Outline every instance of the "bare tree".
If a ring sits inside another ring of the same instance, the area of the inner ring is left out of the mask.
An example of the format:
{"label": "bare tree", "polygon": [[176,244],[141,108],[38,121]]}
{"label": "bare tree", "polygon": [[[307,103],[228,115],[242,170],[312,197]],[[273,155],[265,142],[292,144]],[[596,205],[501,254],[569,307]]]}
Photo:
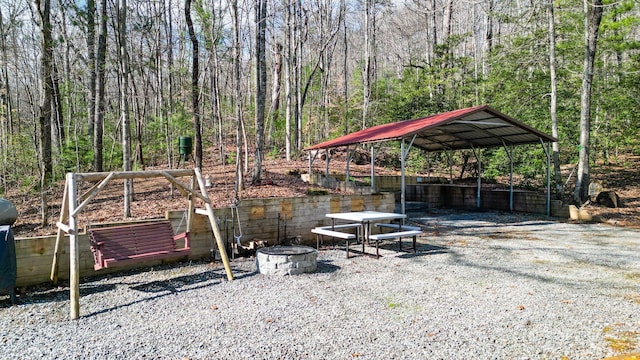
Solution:
{"label": "bare tree", "polygon": [[[131,129],[128,98],[129,76],[129,67],[127,47],[127,0],[118,0],[118,26],[117,30],[118,44],[119,76],[120,119],[122,128],[122,142],[123,164],[123,171],[132,171],[131,152]],[[131,216],[131,204],[133,196],[133,184],[131,179],[124,179],[124,217],[127,218]]]}
{"label": "bare tree", "polygon": [[578,169],[574,194],[574,199],[578,204],[582,204],[588,197],[588,188],[590,180],[590,167],[589,163],[591,106],[591,97],[593,76],[597,42],[599,27],[603,13],[602,0],[583,0],[585,17],[584,22],[584,41],[585,47],[584,54],[583,77],[581,91],[580,137],[580,143]]}
{"label": "bare tree", "polygon": [[165,36],[168,44],[167,49],[167,93],[168,103],[167,110],[163,110],[165,115],[163,125],[165,133],[165,139],[167,151],[168,166],[172,168],[173,152],[172,141],[170,127],[170,114],[173,114],[174,103],[173,99],[174,95],[174,78],[173,74],[174,68],[173,35],[173,10],[172,1],[169,0],[169,5],[165,13],[166,19]]}
{"label": "bare tree", "polygon": [[[12,118],[10,88],[8,75],[7,46],[7,40],[2,10],[0,7],[0,48],[2,59],[2,66],[0,70],[0,145],[1,149],[8,149],[9,145],[11,142],[10,138],[12,135]],[[8,160],[7,155],[9,151],[4,150],[1,155],[2,173],[2,186],[5,190],[7,187],[7,170]]]}
{"label": "bare tree", "polygon": [[47,190],[52,177],[51,130],[52,106],[53,84],[53,52],[54,46],[52,34],[51,13],[51,4],[50,0],[35,0],[35,4],[40,30],[40,42],[41,46],[40,67],[41,96],[40,100],[38,121],[39,127],[39,146],[41,205],[41,219],[43,227],[48,224],[48,215]]}
{"label": "bare tree", "polygon": [[443,23],[443,37],[442,42],[445,46],[451,36],[452,32],[453,5],[453,0],[447,0],[446,5],[444,10]]}
{"label": "bare tree", "polygon": [[96,91],[97,74],[96,73],[96,50],[95,46],[96,34],[96,24],[95,19],[96,11],[96,0],[87,0],[86,5],[86,29],[87,37],[86,41],[87,51],[87,64],[89,71],[88,98],[88,112],[88,130],[87,132],[89,136],[94,136],[95,117]]}
{"label": "bare tree", "polygon": [[285,1],[286,35],[286,43],[285,80],[285,112],[285,147],[286,159],[287,161],[291,160],[292,125],[292,119],[294,115],[293,106],[294,102],[292,93],[293,83],[292,77],[294,60],[295,55],[292,43],[294,28],[293,12],[292,7],[292,2],[288,1]]}
{"label": "bare tree", "polygon": [[[549,57],[549,65],[551,92],[550,97],[550,112],[552,132],[552,136],[557,139],[559,135],[557,117],[557,82],[556,69],[557,65],[556,56],[556,35],[555,26],[554,5],[552,0],[547,2],[548,17]],[[562,188],[559,153],[559,145],[557,141],[552,144],[554,168],[554,179],[556,190],[556,196],[560,196],[562,192]]]}
{"label": "bare tree", "polygon": [[373,74],[372,63],[372,46],[373,48],[372,39],[374,30],[373,23],[375,0],[365,0],[364,3],[365,7],[364,12],[364,63],[362,80],[363,78],[363,94],[362,117],[362,129],[367,127],[368,112],[369,108],[371,93],[371,83]]}
{"label": "bare tree", "polygon": [[[329,103],[328,90],[328,84],[331,73],[331,64],[334,52],[337,42],[337,36],[341,28],[342,19],[344,15],[344,8],[338,8],[337,17],[333,13],[334,8],[330,2],[318,2],[318,8],[311,11],[310,22],[309,28],[321,29],[315,37],[313,47],[314,51],[309,51],[310,55],[305,57],[307,64],[307,69],[311,69],[308,73],[301,96],[298,101],[300,108],[304,108],[308,98],[312,84],[320,78],[319,115],[319,119],[324,119],[328,123],[328,117],[327,104]],[[327,123],[320,137],[326,136],[329,130],[329,126]],[[310,128],[315,123],[309,117],[306,128]],[[311,131],[307,131],[308,141],[311,140]]]}
{"label": "bare tree", "polygon": [[103,171],[103,138],[104,132],[103,127],[106,102],[105,92],[106,84],[106,64],[107,42],[107,0],[100,0],[100,8],[99,17],[100,15],[98,42],[96,62],[96,104],[93,115],[94,119],[93,147],[94,151],[93,167],[94,171],[99,172]]}
{"label": "bare tree", "polygon": [[191,0],[185,0],[185,17],[188,29],[189,36],[192,46],[192,65],[191,88],[192,106],[195,143],[195,165],[198,169],[202,167],[202,159],[203,155],[200,119],[199,98],[199,49],[198,40],[195,33],[191,16]]}
{"label": "bare tree", "polygon": [[237,123],[236,134],[236,170],[235,193],[236,200],[239,196],[239,192],[244,189],[244,183],[242,153],[243,134],[242,115],[241,90],[241,76],[240,31],[238,8],[237,0],[233,0],[231,6],[232,6],[233,28],[234,33],[233,42],[233,63],[234,85],[235,107],[235,114]]}
{"label": "bare tree", "polygon": [[487,76],[489,73],[489,59],[493,45],[493,22],[494,16],[495,0],[488,0],[488,7],[486,11],[485,18],[485,29],[483,50],[482,65],[482,72],[483,76]]}
{"label": "bare tree", "polygon": [[255,4],[256,43],[255,41],[256,70],[255,123],[256,138],[255,141],[255,163],[252,183],[256,184],[260,183],[262,174],[262,166],[263,154],[265,142],[264,138],[265,132],[265,114],[267,70],[266,61],[266,36],[267,0],[258,0]]}
{"label": "bare tree", "polygon": [[51,139],[56,141],[58,155],[61,154],[66,141],[66,137],[64,123],[62,96],[60,88],[60,71],[54,60],[52,63],[52,80],[51,84],[52,88],[52,128],[53,134],[51,134]]}
{"label": "bare tree", "polygon": [[283,47],[281,43],[275,43],[272,70],[272,79],[271,102],[269,111],[268,124],[266,127],[267,131],[267,140],[271,145],[273,141],[272,136],[276,121],[279,115],[280,102],[282,77],[283,57],[282,53]]}
{"label": "bare tree", "polygon": [[302,150],[302,88],[301,83],[303,68],[303,45],[304,41],[303,36],[303,32],[307,30],[305,25],[306,21],[302,18],[306,16],[301,0],[293,0],[293,22],[294,26],[293,31],[293,55],[292,59],[293,77],[293,86],[295,95],[294,108],[294,126],[295,130],[294,134],[295,150]]}
{"label": "bare tree", "polygon": [[222,108],[221,102],[220,73],[220,60],[218,54],[218,47],[221,37],[221,31],[220,27],[221,23],[217,14],[223,10],[212,9],[212,14],[209,26],[209,39],[210,49],[209,64],[210,70],[209,74],[210,80],[210,102],[212,117],[212,125],[217,127],[217,138],[220,161],[224,163],[225,159],[224,134]]}
{"label": "bare tree", "polygon": [[[349,56],[348,36],[347,17],[344,15],[343,22],[343,75],[343,87],[344,113],[344,134],[349,134],[349,109],[348,94],[349,96],[348,87],[348,54]],[[346,4],[344,0],[341,0],[341,9],[346,9]]]}

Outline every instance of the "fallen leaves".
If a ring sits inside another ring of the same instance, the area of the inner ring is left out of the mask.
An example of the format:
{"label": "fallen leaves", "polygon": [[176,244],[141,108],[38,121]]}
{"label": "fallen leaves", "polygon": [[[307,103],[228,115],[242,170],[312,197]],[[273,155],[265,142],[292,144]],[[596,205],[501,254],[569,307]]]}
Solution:
{"label": "fallen leaves", "polygon": [[619,353],[622,353],[634,350],[638,344],[638,339],[640,335],[640,331],[627,330],[625,325],[621,323],[617,323],[603,328],[602,332],[607,335],[604,339],[612,350]]}

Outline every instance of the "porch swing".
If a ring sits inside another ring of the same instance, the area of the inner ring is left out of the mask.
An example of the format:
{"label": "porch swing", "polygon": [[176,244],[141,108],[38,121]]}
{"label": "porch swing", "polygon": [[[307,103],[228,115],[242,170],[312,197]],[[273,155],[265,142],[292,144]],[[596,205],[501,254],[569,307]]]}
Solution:
{"label": "porch swing", "polygon": [[[163,260],[174,259],[188,255],[190,251],[189,232],[185,232],[174,235],[171,221],[161,221],[138,224],[97,228],[88,230],[94,261],[94,270],[118,266],[123,266],[149,260]],[[177,241],[184,240],[183,247],[177,247]]]}
{"label": "porch swing", "polygon": [[[101,226],[97,227],[87,226],[86,232],[89,236],[90,246],[94,261],[94,270],[98,271],[102,269],[129,265],[151,260],[169,260],[187,256],[190,252],[189,225],[185,231],[174,235],[174,230],[170,220],[160,220],[148,222],[113,226]],[[83,205],[93,198],[93,192],[105,187],[112,176],[108,176],[82,196]],[[178,229],[180,228],[189,210],[185,209]],[[178,246],[179,241],[182,246]]]}
{"label": "porch swing", "polygon": [[[187,218],[185,232],[175,235],[170,220],[165,220],[129,225],[106,227],[87,230],[93,254],[95,270],[140,262],[153,259],[166,259],[188,255],[191,249],[189,234],[194,213],[207,216],[220,253],[228,280],[233,280],[233,275],[204,181],[199,168],[188,170],[163,170],[90,173],[67,173],[59,221],[56,224],[58,228],[51,271],[51,280],[57,284],[59,263],[63,241],[63,234],[69,234],[69,254],[71,319],[77,319],[79,315],[79,295],[80,261],[78,241],[79,235],[77,218],[81,212],[111,180],[124,179],[132,179],[165,178],[188,199],[188,207],[183,216]],[[76,183],[82,181],[96,183],[77,200]],[[185,185],[176,178],[191,176],[191,185]],[[196,208],[194,197],[203,201],[205,209]]]}

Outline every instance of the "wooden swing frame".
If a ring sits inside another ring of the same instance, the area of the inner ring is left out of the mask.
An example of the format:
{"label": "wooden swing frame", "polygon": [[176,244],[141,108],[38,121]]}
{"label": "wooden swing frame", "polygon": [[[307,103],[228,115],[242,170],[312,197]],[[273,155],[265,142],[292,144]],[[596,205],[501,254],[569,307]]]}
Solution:
{"label": "wooden swing frame", "polygon": [[[193,214],[205,215],[207,216],[223,262],[228,280],[232,282],[233,276],[221,233],[218,227],[202,174],[199,168],[192,169],[104,172],[84,173],[67,173],[59,221],[57,223],[58,228],[50,277],[53,282],[57,283],[59,263],[63,234],[69,234],[70,278],[70,318],[74,320],[80,317],[79,292],[80,277],[79,270],[78,224],[77,218],[80,213],[111,180],[132,179],[165,178],[183,194],[188,200],[188,210],[186,232],[191,230]],[[76,184],[83,181],[97,183],[78,198]],[[205,209],[199,209],[195,207],[194,197],[201,199],[205,205]],[[191,176],[191,185],[185,185],[176,178]]]}

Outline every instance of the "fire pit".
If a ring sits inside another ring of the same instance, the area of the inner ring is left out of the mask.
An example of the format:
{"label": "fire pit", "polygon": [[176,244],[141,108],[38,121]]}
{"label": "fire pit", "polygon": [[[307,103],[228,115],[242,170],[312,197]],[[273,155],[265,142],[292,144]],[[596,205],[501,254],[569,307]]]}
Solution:
{"label": "fire pit", "polygon": [[272,275],[295,275],[305,273],[311,273],[316,271],[317,267],[317,259],[318,251],[312,247],[295,245],[293,246],[279,246],[268,247],[257,250],[256,257],[256,262],[258,270],[261,274]]}

